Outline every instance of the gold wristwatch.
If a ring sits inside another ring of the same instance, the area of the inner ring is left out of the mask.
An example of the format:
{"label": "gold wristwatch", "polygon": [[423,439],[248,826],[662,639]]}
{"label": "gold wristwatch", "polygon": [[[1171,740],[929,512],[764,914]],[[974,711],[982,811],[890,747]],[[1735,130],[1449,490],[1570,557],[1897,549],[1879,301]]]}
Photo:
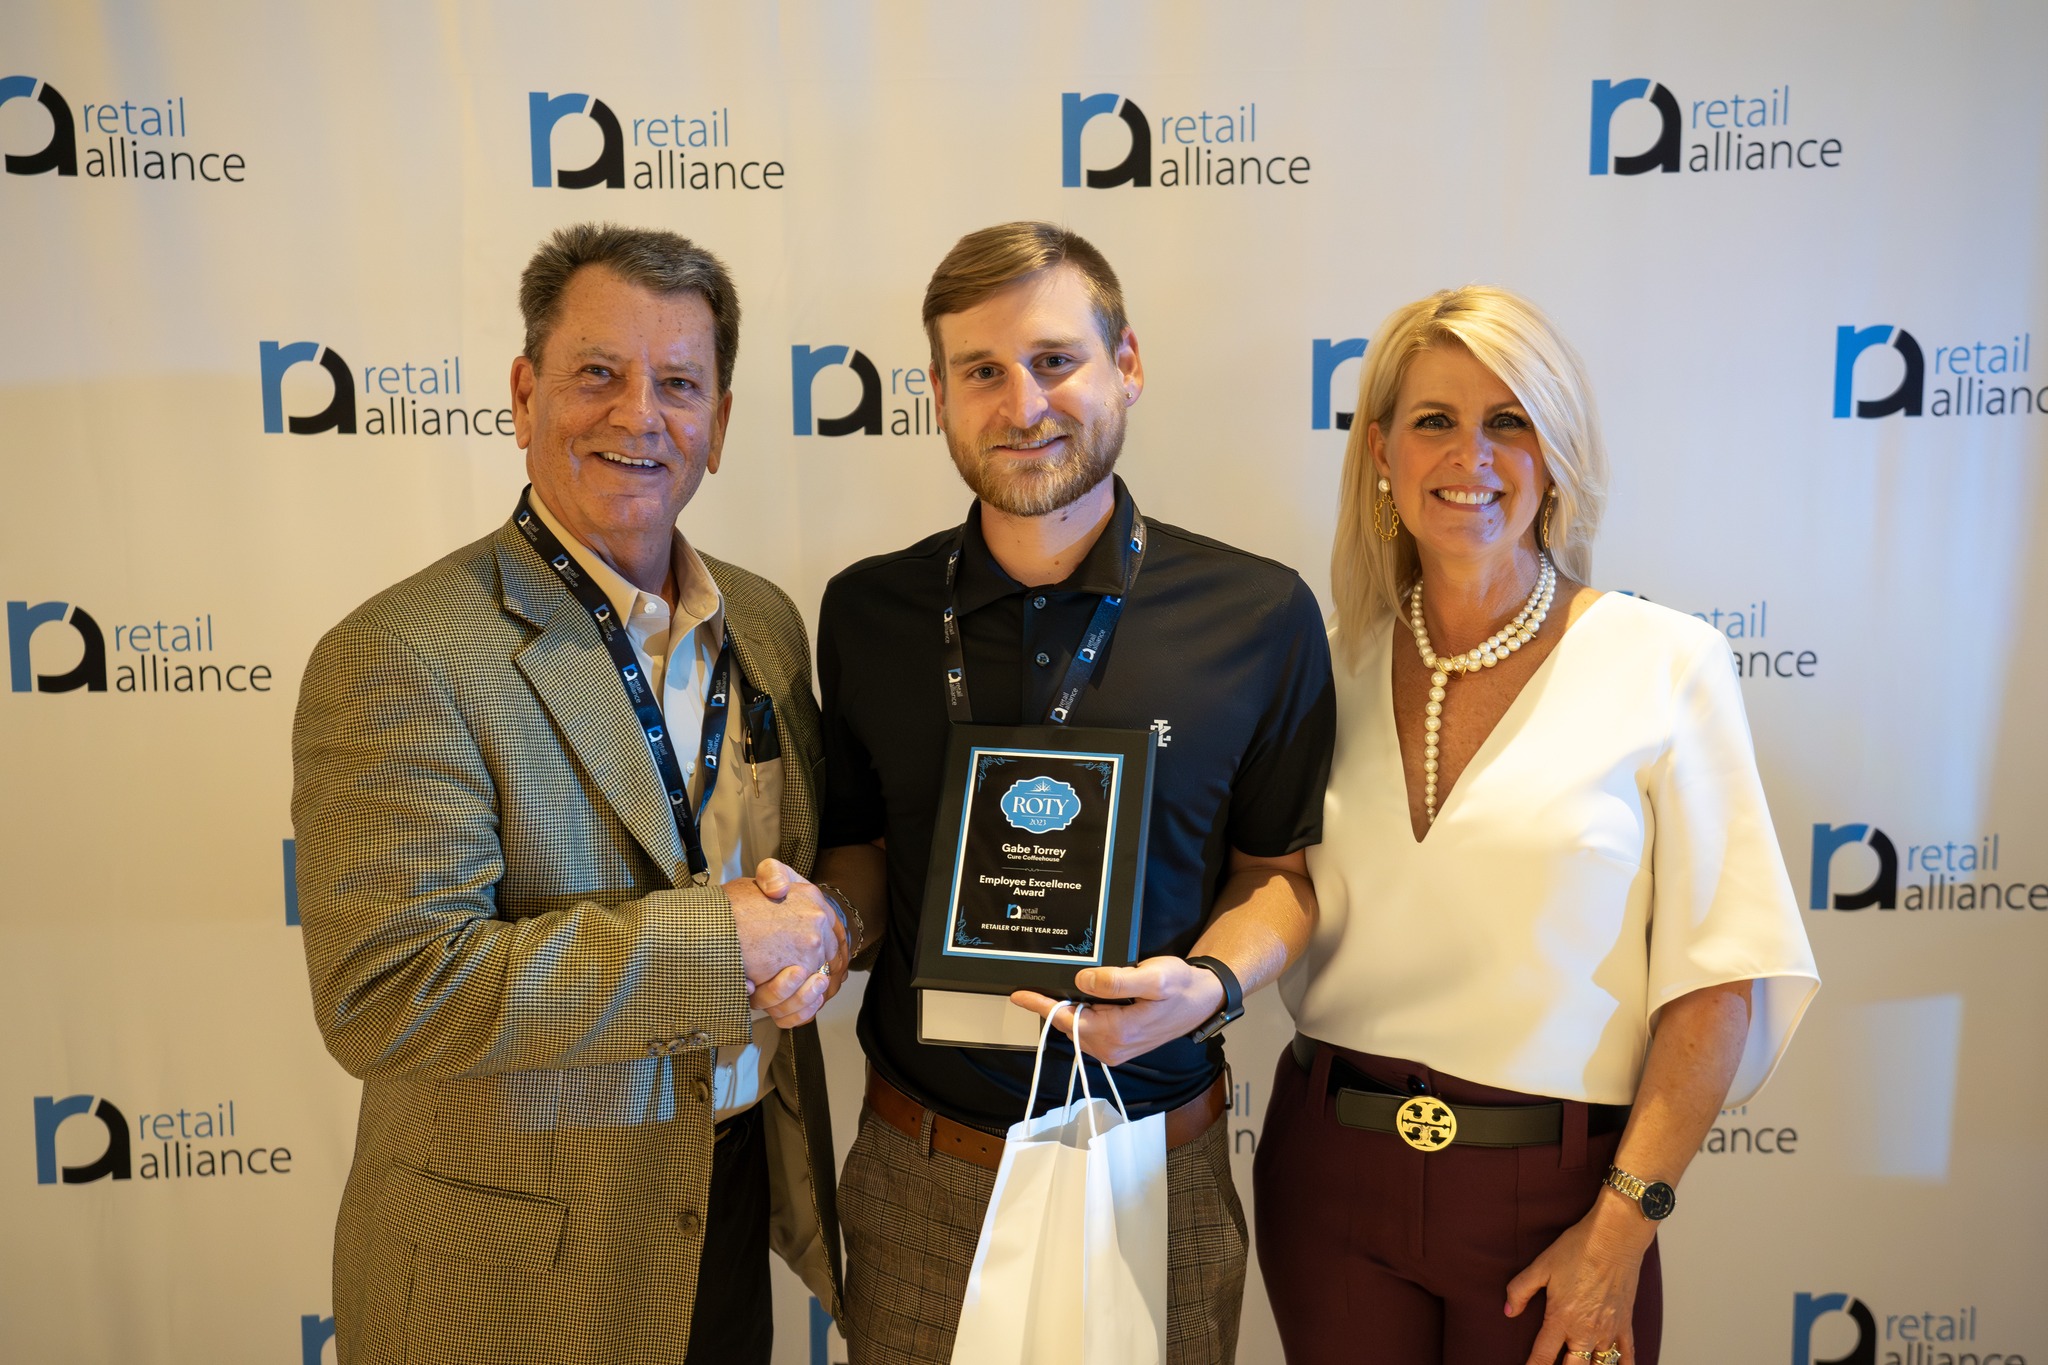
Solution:
{"label": "gold wristwatch", "polygon": [[1606,1185],[1637,1204],[1643,1216],[1652,1221],[1660,1221],[1668,1217],[1675,1209],[1675,1192],[1670,1184],[1662,1181],[1646,1181],[1611,1164],[1605,1179]]}

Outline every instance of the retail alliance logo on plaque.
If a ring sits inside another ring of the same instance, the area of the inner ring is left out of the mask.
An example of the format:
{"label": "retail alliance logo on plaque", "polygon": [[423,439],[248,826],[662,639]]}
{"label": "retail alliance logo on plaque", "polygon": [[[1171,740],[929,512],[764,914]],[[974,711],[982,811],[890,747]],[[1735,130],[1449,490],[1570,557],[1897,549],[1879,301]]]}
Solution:
{"label": "retail alliance logo on plaque", "polygon": [[891,366],[885,374],[864,351],[842,344],[815,346],[794,343],[791,348],[792,434],[827,437],[935,434],[938,430],[932,388],[924,366]]}
{"label": "retail alliance logo on plaque", "polygon": [[1153,119],[1132,98],[1113,92],[1061,94],[1061,186],[1068,188],[1253,188],[1309,185],[1313,168],[1310,157],[1293,146],[1284,150],[1271,139],[1274,111],[1266,111],[1267,136],[1262,137],[1260,107],[1256,100],[1197,106],[1158,104],[1169,111]]}
{"label": "retail alliance logo on plaque", "polygon": [[1979,1307],[1970,1303],[1906,1312],[1875,1311],[1860,1298],[1842,1292],[1822,1293],[1796,1292],[1793,1299],[1791,1365],[2026,1365],[2027,1355],[2005,1343],[1985,1342]]}
{"label": "retail alliance logo on plaque", "polygon": [[1960,840],[1898,841],[1872,824],[1813,825],[1809,910],[1818,911],[2048,912],[2048,883],[2014,876],[2001,865],[2007,855],[2000,834],[1992,832]]}
{"label": "retail alliance logo on plaque", "polygon": [[333,347],[311,340],[286,341],[259,341],[262,431],[273,435],[462,436],[511,437],[516,431],[511,407],[476,402],[474,394],[465,393],[463,359],[459,354],[384,354],[357,368]]}
{"label": "retail alliance logo on plaque", "polygon": [[103,1095],[34,1096],[33,1101],[36,1184],[41,1185],[77,1185],[101,1181],[208,1179],[291,1174],[292,1152],[269,1137],[253,1142],[245,1131],[249,1110],[234,1099],[219,1099],[188,1106],[139,1108],[131,1124],[125,1110]]}
{"label": "retail alliance logo on plaque", "polygon": [[46,79],[18,73],[0,78],[0,147],[5,147],[4,168],[7,175],[168,182],[221,185],[244,183],[247,167],[244,154],[193,138],[187,96],[178,92],[153,93],[143,98],[98,94],[76,105]]}
{"label": "retail alliance logo on plaque", "polygon": [[623,189],[677,191],[779,191],[785,187],[786,166],[778,157],[753,153],[745,136],[736,140],[733,110],[726,106],[673,109],[634,109],[624,117],[602,98],[590,93],[531,91],[528,95],[527,122],[531,186],[540,189]]}
{"label": "retail alliance logo on plaque", "polygon": [[10,600],[6,603],[10,688],[13,693],[86,693],[235,694],[270,693],[274,681],[270,665],[229,656],[222,647],[214,613],[205,609],[169,616],[131,609],[109,614],[105,625],[81,605],[63,601]]}
{"label": "retail alliance logo on plaque", "polygon": [[1889,324],[1859,326],[1846,324],[1836,327],[1832,417],[1839,419],[1876,419],[1897,415],[1917,417],[2032,415],[2048,414],[2048,384],[2033,384],[2031,370],[2031,333],[2028,329],[1989,337],[1967,336],[1928,346],[1905,328]]}
{"label": "retail alliance logo on plaque", "polygon": [[1589,170],[1592,175],[1638,176],[1648,173],[1706,173],[1835,169],[1841,166],[1845,147],[1840,137],[1817,131],[1806,120],[1805,99],[1796,99],[1792,83],[1748,85],[1738,81],[1723,89],[1693,91],[1701,98],[1685,98],[1666,84],[1640,77],[1621,80],[1592,80]]}

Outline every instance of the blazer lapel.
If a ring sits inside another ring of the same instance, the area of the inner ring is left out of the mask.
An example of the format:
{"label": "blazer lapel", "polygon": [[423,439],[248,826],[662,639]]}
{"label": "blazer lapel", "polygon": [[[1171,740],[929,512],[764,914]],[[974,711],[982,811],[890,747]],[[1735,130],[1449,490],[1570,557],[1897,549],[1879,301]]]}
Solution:
{"label": "blazer lapel", "polygon": [[582,766],[616,814],[674,886],[689,879],[672,816],[648,746],[611,659],[586,611],[539,559],[518,532],[509,526],[500,531],[496,548],[506,609],[541,630],[515,660]]}

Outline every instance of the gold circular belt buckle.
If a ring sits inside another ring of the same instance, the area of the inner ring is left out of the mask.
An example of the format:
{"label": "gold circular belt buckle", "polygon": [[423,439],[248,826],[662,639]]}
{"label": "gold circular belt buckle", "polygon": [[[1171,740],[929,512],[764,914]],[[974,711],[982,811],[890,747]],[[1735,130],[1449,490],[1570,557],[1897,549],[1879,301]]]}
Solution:
{"label": "gold circular belt buckle", "polygon": [[1451,1107],[1434,1097],[1420,1096],[1409,1100],[1399,1107],[1396,1118],[1398,1135],[1410,1146],[1426,1153],[1439,1151],[1453,1143],[1457,1130],[1457,1119]]}

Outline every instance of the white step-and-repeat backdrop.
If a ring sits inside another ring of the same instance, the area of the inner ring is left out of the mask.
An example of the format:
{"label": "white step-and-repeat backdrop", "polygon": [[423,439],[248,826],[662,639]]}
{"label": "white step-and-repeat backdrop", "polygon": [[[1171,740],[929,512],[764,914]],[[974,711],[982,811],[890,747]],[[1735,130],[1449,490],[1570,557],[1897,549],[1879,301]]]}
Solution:
{"label": "white step-and-repeat backdrop", "polygon": [[[10,1362],[305,1362],[331,1359],[330,1232],[353,1136],[356,1085],[325,1055],[313,1025],[292,901],[288,734],[302,664],[319,633],[362,598],[502,521],[523,479],[507,406],[518,269],[548,229],[593,217],[677,228],[727,257],[747,309],[726,463],[684,518],[698,544],[773,576],[811,613],[832,571],[957,520],[968,502],[933,432],[917,304],[930,267],[962,231],[1018,216],[1057,218],[1092,236],[1122,272],[1148,369],[1122,467],[1147,512],[1290,562],[1323,592],[1338,469],[1365,340],[1392,306],[1448,283],[1494,281],[1545,304],[1589,359],[1616,469],[1597,579],[1711,620],[1736,654],[1780,833],[1827,984],[1774,1083],[1712,1130],[1667,1237],[1670,1361],[1954,1365],[2048,1360],[2048,990],[2048,722],[2048,489],[2048,10],[2036,4],[1408,5],[942,5],[30,3],[0,12],[0,566],[9,680],[0,704],[0,1357]],[[1242,1189],[1287,1020],[1268,996],[1233,1033]],[[842,1143],[858,1109],[857,982],[825,1016]],[[843,1348],[780,1269],[779,1362],[843,1360]],[[1269,1311],[1254,1284],[1241,1358],[1278,1361]]]}

